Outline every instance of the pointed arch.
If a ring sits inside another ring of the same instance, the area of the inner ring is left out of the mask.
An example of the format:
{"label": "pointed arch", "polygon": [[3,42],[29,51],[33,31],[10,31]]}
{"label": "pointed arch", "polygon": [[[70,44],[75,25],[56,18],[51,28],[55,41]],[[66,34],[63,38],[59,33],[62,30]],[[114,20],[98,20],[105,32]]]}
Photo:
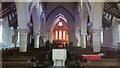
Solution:
{"label": "pointed arch", "polygon": [[69,10],[62,6],[57,6],[59,7],[54,8],[48,15],[46,18],[46,20],[47,22],[49,18],[56,10],[61,9],[62,9],[70,15],[71,19],[75,20],[74,16],[72,14]]}
{"label": "pointed arch", "polygon": [[51,36],[52,36],[51,40],[57,42],[55,43],[64,44],[68,44],[69,40],[68,36],[68,32],[67,21],[65,17],[64,18],[64,14],[63,16],[61,13],[57,15],[52,23],[51,28]]}
{"label": "pointed arch", "polygon": [[60,14],[57,15],[52,23],[51,27],[51,31],[54,30],[54,29],[56,25],[56,23],[57,25],[60,20],[64,22],[64,24],[68,29],[67,24],[67,20],[64,15],[60,13]]}

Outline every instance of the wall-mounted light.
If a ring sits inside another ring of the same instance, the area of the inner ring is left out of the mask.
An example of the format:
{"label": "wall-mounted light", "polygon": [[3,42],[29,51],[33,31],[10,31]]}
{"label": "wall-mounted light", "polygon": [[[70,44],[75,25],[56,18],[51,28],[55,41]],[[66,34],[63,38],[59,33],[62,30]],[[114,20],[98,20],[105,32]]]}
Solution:
{"label": "wall-mounted light", "polygon": [[108,29],[108,27],[104,28],[107,29]]}
{"label": "wall-mounted light", "polygon": [[0,19],[0,21],[3,21],[3,19]]}
{"label": "wall-mounted light", "polygon": [[91,26],[92,26],[92,23],[90,22],[86,25]]}
{"label": "wall-mounted light", "polygon": [[19,29],[19,26],[17,26],[17,29]]}
{"label": "wall-mounted light", "polygon": [[10,27],[12,29],[15,27]]}
{"label": "wall-mounted light", "polygon": [[33,24],[29,22],[28,24],[27,22],[27,26],[31,27]]}

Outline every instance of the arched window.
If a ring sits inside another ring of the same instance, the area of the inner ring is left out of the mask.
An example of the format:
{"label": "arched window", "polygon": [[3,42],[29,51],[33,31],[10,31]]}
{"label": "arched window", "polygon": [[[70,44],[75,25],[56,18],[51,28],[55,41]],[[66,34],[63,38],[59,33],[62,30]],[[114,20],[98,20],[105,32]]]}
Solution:
{"label": "arched window", "polygon": [[62,35],[63,37],[61,29],[59,32],[59,40],[62,40]]}
{"label": "arched window", "polygon": [[66,32],[67,31],[63,31],[63,40],[65,40],[66,34],[65,36]]}
{"label": "arched window", "polygon": [[56,41],[58,38],[58,31],[56,31],[55,35]]}
{"label": "arched window", "polygon": [[66,23],[63,19],[60,18],[55,25],[53,30],[53,34],[52,37],[53,35],[53,40],[59,42],[61,42],[65,44],[68,43],[68,31]]}

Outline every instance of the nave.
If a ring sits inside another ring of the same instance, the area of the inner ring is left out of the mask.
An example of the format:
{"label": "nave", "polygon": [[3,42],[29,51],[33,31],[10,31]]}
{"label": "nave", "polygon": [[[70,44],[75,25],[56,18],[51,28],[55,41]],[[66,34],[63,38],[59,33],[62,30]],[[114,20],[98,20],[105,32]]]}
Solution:
{"label": "nave", "polygon": [[[2,0],[2,3],[0,0],[0,55],[0,67],[5,68],[54,68],[58,67],[69,68],[120,68],[120,63],[119,59],[120,55],[119,49],[120,51],[120,1],[118,0],[111,0],[114,2],[111,2],[107,0],[94,0],[96,1],[90,0],[80,0],[76,2],[74,2],[74,0],[67,1],[69,2],[64,2],[63,0],[59,0],[60,2],[54,1],[56,2],[44,2],[44,0],[11,0],[11,2],[8,2],[8,0]],[[49,0],[52,1],[54,0]]]}
{"label": "nave", "polygon": [[[119,68],[119,64],[120,62],[118,61],[120,56],[118,53],[118,51],[114,50],[107,50],[103,48],[102,49],[100,52],[92,52],[92,48],[86,48],[82,49],[84,48],[70,47],[65,47],[63,48],[67,49],[67,58],[65,62],[65,66],[58,66],[56,67],[69,68]],[[24,53],[18,51],[20,50],[17,48],[4,49],[2,52],[2,68],[57,68],[53,66],[52,53],[52,51],[51,50],[56,47],[42,47],[38,49],[34,48],[31,46],[32,47],[28,47],[28,52]],[[83,58],[82,54],[83,55],[97,55],[101,53],[105,54],[100,56],[102,57],[101,58],[97,57],[93,57],[92,59]]]}

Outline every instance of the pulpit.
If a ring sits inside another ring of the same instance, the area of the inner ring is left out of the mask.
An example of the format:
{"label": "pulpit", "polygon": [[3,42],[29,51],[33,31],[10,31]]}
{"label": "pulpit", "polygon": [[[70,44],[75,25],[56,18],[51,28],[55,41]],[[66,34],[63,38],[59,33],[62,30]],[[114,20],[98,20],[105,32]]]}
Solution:
{"label": "pulpit", "polygon": [[67,55],[67,50],[65,49],[52,49],[52,59],[54,62],[54,66],[65,66],[65,63]]}

